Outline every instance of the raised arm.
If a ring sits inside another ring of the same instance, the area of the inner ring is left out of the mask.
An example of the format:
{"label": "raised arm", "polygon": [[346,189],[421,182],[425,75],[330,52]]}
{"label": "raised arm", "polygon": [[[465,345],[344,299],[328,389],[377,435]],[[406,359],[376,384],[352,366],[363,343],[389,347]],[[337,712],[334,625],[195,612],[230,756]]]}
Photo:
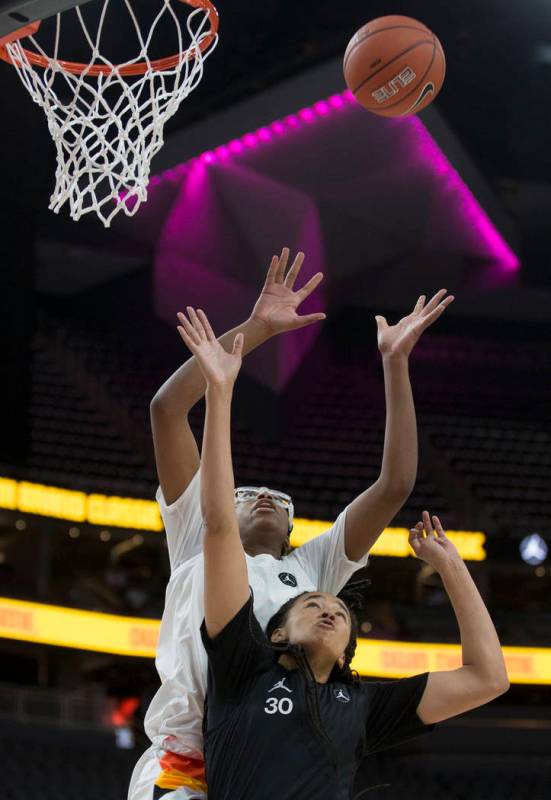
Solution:
{"label": "raised arm", "polygon": [[[150,405],[150,415],[158,479],[166,502],[170,504],[176,501],[185,490],[199,467],[200,461],[199,450],[188,420],[188,413],[198,400],[205,395],[206,383],[193,355],[163,384],[153,398]],[[226,349],[231,348],[236,335],[240,332],[244,338],[244,355],[266,341],[263,330],[252,320],[248,320],[220,338],[220,345]]]}
{"label": "raised arm", "polygon": [[179,330],[183,340],[195,356],[206,382],[206,411],[201,462],[201,506],[204,525],[205,623],[208,636],[213,639],[241,609],[249,597],[249,590],[246,560],[240,537],[235,508],[230,426],[233,386],[241,365],[243,341],[243,334],[237,334],[230,353],[217,341],[205,313],[189,308],[189,320],[182,314]]}
{"label": "raised arm", "polygon": [[415,553],[439,572],[455,613],[460,630],[463,666],[455,670],[430,673],[425,691],[417,709],[417,714],[425,724],[435,723],[483,705],[507,691],[509,683],[504,660],[496,630],[484,603],[464,563],[453,544],[446,536],[438,517],[423,512],[423,520],[410,532],[410,543]]}
{"label": "raised arm", "polygon": [[[188,421],[188,412],[205,393],[206,381],[194,355],[158,389],[150,405],[150,413],[158,477],[165,500],[169,504],[175,501],[184,491],[199,467],[199,451]],[[219,342],[226,351],[231,350],[237,333],[243,334],[243,355],[247,354],[276,334],[302,327],[325,318],[325,314],[321,313],[299,316],[296,311],[300,305],[312,292],[322,280],[321,272],[314,275],[301,290],[295,291],[294,285],[304,259],[304,254],[299,253],[286,275],[289,250],[284,248],[280,256],[273,256],[262,291],[249,319],[242,324],[220,337]]]}
{"label": "raised arm", "polygon": [[384,448],[380,474],[377,480],[351,503],[347,512],[345,534],[345,547],[348,558],[356,562],[369,550],[406,501],[414,486],[417,474],[418,452],[416,417],[409,375],[409,355],[421,335],[444,311],[454,300],[453,296],[445,297],[447,290],[441,289],[425,306],[425,296],[420,297],[412,313],[405,317],[393,326],[389,326],[385,318],[377,316],[378,344],[383,363],[386,405],[386,422]]}

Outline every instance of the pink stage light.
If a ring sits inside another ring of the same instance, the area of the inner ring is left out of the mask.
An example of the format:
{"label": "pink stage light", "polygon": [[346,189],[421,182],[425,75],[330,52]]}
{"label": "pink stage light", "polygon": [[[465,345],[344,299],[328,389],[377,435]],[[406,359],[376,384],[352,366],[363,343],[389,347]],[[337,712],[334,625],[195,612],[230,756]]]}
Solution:
{"label": "pink stage light", "polygon": [[344,100],[342,95],[335,94],[331,96],[328,100],[330,106],[335,109],[341,109],[344,105]]}
{"label": "pink stage light", "polygon": [[494,258],[498,261],[502,269],[509,271],[516,271],[520,266],[519,259],[507,244],[477,201],[471,191],[444,155],[419,118],[413,115],[407,118],[410,127],[411,137],[415,137],[418,150],[424,157],[430,160],[432,168],[439,174],[439,179],[447,184],[450,190],[455,190],[461,198],[463,209],[471,224],[478,232],[481,239],[487,242]]}
{"label": "pink stage light", "polygon": [[249,148],[253,148],[257,146],[258,142],[257,136],[252,133],[246,133],[242,138],[244,145]]}
{"label": "pink stage light", "polygon": [[[454,190],[458,193],[470,223],[487,244],[497,262],[505,271],[516,271],[520,266],[519,259],[508,245],[479,204],[470,190],[442,152],[419,118],[413,115],[405,118],[400,118],[397,122],[408,125],[418,153],[425,159],[429,160],[433,171]],[[356,100],[350,89],[339,94],[335,94],[280,120],[273,121],[269,127],[262,127],[255,132],[245,133],[240,140],[235,139],[228,144],[217,147],[215,152],[207,151],[197,157],[203,164],[210,164],[218,159],[225,160],[238,157],[244,153],[246,148],[252,149],[272,142],[275,134],[279,136],[293,130],[299,132],[305,123],[311,125],[330,113],[330,109],[346,111],[347,104],[355,104]],[[176,180],[177,170],[171,169],[156,178],[150,179],[150,186],[157,185],[162,179]],[[181,164],[177,173],[181,173]]]}
{"label": "pink stage light", "polygon": [[299,118],[305,122],[310,123],[314,122],[316,118],[314,113],[311,108],[303,108],[298,113]]}
{"label": "pink stage light", "polygon": [[318,101],[313,105],[314,110],[318,115],[323,116],[327,115],[330,109],[329,104],[325,101]]}

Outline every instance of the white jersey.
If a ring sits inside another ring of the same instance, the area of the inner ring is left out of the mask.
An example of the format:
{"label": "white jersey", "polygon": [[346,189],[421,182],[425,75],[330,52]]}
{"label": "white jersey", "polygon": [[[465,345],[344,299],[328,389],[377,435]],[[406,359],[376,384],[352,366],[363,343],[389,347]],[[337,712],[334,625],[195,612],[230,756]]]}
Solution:
{"label": "white jersey", "polygon": [[[198,471],[184,493],[171,505],[166,505],[160,487],[157,494],[167,537],[171,571],[157,649],[156,666],[162,683],[150,705],[145,718],[145,730],[156,750],[168,750],[195,758],[203,758],[202,722],[207,680],[207,659],[200,635],[200,626],[204,617],[203,589],[204,585],[204,567],[202,551],[202,521],[200,503],[200,471]],[[346,508],[328,531],[280,559],[264,554],[253,557],[246,555],[249,579],[254,595],[254,612],[262,627],[287,600],[304,591],[319,590],[337,594],[356,570],[367,564],[367,553],[359,562],[350,561],[345,554],[344,537]]]}

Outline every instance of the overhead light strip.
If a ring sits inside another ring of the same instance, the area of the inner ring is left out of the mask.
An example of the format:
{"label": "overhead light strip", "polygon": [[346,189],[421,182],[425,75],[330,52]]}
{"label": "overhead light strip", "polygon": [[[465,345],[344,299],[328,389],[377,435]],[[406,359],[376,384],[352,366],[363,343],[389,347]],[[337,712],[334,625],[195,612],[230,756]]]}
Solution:
{"label": "overhead light strip", "polygon": [[[346,90],[341,93],[331,95],[293,113],[206,151],[187,161],[151,177],[148,187],[153,188],[166,181],[171,182],[186,174],[189,169],[199,162],[207,167],[240,159],[248,153],[271,145],[275,141],[299,134],[305,128],[322,123],[327,124],[334,115],[345,113],[358,104],[352,92]],[[456,192],[469,226],[487,246],[497,264],[505,271],[513,272],[519,269],[520,261],[477,200],[470,189],[447,158],[418,116],[410,115],[399,118],[380,120],[383,125],[400,125],[406,127],[416,150],[437,174],[447,193]]]}

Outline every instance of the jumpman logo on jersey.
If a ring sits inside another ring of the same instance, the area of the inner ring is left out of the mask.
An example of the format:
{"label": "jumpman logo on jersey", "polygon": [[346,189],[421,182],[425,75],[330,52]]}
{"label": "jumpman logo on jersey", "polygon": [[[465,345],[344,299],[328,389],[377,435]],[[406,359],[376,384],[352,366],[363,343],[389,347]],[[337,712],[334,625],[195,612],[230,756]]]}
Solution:
{"label": "jumpman logo on jersey", "polygon": [[294,691],[288,687],[284,685],[285,680],[286,682],[286,677],[284,677],[284,678],[277,682],[269,691],[269,693],[277,689],[283,689],[288,692],[291,693]]}
{"label": "jumpman logo on jersey", "polygon": [[347,691],[341,688],[337,689],[334,689],[334,695],[337,700],[343,703],[347,703],[350,702],[350,697],[347,692]]}

